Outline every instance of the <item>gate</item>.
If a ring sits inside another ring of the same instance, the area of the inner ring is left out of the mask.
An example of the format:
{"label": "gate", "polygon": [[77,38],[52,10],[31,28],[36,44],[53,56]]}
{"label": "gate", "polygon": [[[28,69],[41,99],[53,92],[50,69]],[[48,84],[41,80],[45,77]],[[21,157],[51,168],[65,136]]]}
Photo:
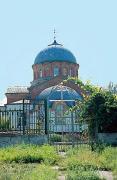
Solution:
{"label": "gate", "polygon": [[65,100],[60,102],[60,99],[58,103],[57,101],[55,102],[56,106],[55,109],[51,107],[49,107],[49,102],[48,105],[48,139],[50,144],[55,146],[56,147],[58,151],[64,151],[71,147],[76,147],[80,145],[86,145],[89,143],[88,126],[86,122],[85,121],[80,122],[78,116],[78,111],[73,111],[69,109],[71,108],[66,109],[65,102],[64,104]]}

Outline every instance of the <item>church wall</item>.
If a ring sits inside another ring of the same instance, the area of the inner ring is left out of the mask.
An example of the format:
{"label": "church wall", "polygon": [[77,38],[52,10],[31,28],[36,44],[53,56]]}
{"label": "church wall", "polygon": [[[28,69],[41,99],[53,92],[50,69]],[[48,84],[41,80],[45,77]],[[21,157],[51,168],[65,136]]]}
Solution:
{"label": "church wall", "polygon": [[[59,68],[59,75],[64,76],[71,76],[73,77],[78,76],[78,72],[79,64],[77,64],[66,62],[45,62],[47,63],[40,64],[36,64],[32,66],[33,70],[33,80],[36,80],[40,78],[50,77],[54,77],[54,68],[57,67]],[[42,77],[40,77],[40,75],[39,71],[42,70]],[[66,74],[65,72],[66,70]]]}

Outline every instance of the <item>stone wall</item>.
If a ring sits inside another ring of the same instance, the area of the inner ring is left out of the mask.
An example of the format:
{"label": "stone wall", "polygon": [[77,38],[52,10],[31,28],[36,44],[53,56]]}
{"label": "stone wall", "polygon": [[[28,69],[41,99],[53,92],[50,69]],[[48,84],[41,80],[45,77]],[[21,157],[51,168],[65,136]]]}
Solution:
{"label": "stone wall", "polygon": [[25,143],[26,144],[33,144],[38,145],[47,144],[48,140],[47,142],[47,136],[45,135],[13,135],[9,136],[11,135],[8,135],[4,136],[0,136],[0,147],[5,147],[14,145],[19,144]]}

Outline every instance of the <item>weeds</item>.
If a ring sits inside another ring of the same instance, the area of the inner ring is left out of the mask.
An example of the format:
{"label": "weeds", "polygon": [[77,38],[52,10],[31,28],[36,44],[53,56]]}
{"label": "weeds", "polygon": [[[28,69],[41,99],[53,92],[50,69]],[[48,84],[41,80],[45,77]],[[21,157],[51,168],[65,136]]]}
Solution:
{"label": "weeds", "polygon": [[40,146],[30,145],[18,145],[20,146],[10,147],[5,149],[1,149],[0,152],[0,161],[8,163],[14,162],[19,163],[39,163],[43,162],[47,164],[52,164],[56,163],[59,159],[59,157],[56,152],[54,148],[54,147],[46,145],[39,147]]}

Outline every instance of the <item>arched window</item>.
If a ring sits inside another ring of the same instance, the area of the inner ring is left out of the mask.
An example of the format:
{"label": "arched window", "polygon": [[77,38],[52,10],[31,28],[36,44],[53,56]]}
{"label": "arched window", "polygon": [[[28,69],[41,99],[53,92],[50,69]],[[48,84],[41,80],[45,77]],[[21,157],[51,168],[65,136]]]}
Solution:
{"label": "arched window", "polygon": [[40,69],[39,72],[39,77],[42,77],[42,69]]}
{"label": "arched window", "polygon": [[59,75],[59,68],[58,67],[54,67],[54,77]]}
{"label": "arched window", "polygon": [[66,76],[68,75],[67,70],[67,68],[63,68],[63,75]]}
{"label": "arched window", "polygon": [[49,67],[46,67],[45,70],[45,77],[51,76],[50,75],[50,71]]}
{"label": "arched window", "polygon": [[69,76],[71,77],[72,75],[72,69],[70,68]]}

